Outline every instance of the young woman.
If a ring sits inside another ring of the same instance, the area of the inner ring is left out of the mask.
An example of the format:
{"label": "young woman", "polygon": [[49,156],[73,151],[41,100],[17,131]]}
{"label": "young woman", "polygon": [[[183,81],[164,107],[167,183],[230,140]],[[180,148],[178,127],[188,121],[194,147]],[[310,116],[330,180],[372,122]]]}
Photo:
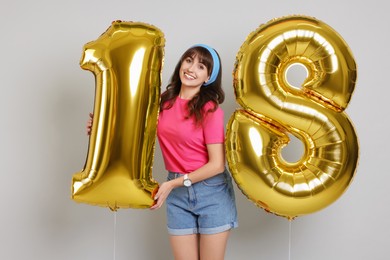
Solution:
{"label": "young woman", "polygon": [[[238,225],[234,193],[231,176],[225,167],[224,137],[224,115],[222,110],[219,106],[224,100],[224,92],[221,86],[221,63],[218,53],[212,48],[206,45],[200,44],[190,48],[183,54],[176,67],[165,92],[162,94],[157,134],[168,176],[167,181],[161,184],[155,198],[155,204],[150,209],[157,210],[166,200],[167,218],[167,226],[175,260],[223,260],[230,230]],[[87,134],[91,133],[93,114],[87,124]]]}
{"label": "young woman", "polygon": [[221,87],[221,63],[218,53],[212,48],[206,45],[200,44],[192,47],[183,54],[177,65],[165,92],[162,94],[157,132],[159,142],[168,176],[167,181],[161,184],[155,198],[156,202],[152,209],[159,209],[166,200],[167,216],[167,225],[174,256],[176,260],[212,260],[224,259],[225,251],[230,229],[237,227],[237,215],[231,177],[225,167],[224,136],[224,115],[222,110],[219,106],[224,100],[224,93]]}

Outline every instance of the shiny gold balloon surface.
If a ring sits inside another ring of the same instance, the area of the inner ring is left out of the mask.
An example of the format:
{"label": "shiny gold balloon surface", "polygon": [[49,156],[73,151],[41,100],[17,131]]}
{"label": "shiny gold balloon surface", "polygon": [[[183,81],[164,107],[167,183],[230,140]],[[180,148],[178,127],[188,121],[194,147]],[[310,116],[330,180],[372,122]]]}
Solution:
{"label": "shiny gold balloon surface", "polygon": [[[238,52],[233,74],[236,99],[243,109],[237,110],[229,120],[227,128],[226,147],[228,165],[237,184],[243,193],[258,206],[269,212],[290,219],[317,211],[329,205],[342,195],[349,185],[354,176],[358,160],[358,139],[351,121],[343,111],[349,102],[355,86],[356,76],[356,65],[351,52],[345,41],[329,26],[315,18],[300,16],[288,16],[273,20],[259,27],[249,35]],[[292,134],[304,143],[304,155],[296,162],[288,162],[281,155],[281,149],[289,143],[288,134]],[[302,65],[308,70],[308,76],[300,88],[290,85],[286,78],[286,70],[294,63]]]}
{"label": "shiny gold balloon surface", "polygon": [[96,86],[95,95],[93,126],[89,142],[88,153],[84,169],[73,176],[72,197],[75,201],[106,207],[115,210],[119,208],[148,208],[154,203],[153,196],[158,187],[158,183],[152,178],[152,170],[158,113],[165,40],[163,33],[156,27],[144,23],[115,21],[98,39],[92,42],[85,44],[83,56],[80,62],[80,67],[94,73]]}

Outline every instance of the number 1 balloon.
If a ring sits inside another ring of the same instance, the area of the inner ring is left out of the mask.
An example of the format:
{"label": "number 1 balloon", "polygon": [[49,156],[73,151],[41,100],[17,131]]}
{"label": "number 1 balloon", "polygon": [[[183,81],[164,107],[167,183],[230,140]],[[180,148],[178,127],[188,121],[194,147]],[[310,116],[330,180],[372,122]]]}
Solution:
{"label": "number 1 balloon", "polygon": [[156,129],[159,106],[160,91],[165,39],[163,34],[158,28],[144,23],[115,21],[97,40],[85,44],[83,55],[80,62],[81,68],[93,72],[95,77],[95,84],[94,117],[85,166],[81,172],[74,174],[72,182],[72,199],[78,202],[107,207],[113,210],[120,208],[148,208],[154,203],[153,196],[158,187],[158,183],[152,178],[152,167],[154,156]]}
{"label": "number 1 balloon", "polygon": [[[324,23],[314,18],[301,16],[288,16],[273,20],[259,27],[249,35],[237,54],[233,76],[236,99],[242,108],[236,111],[231,117],[227,125],[226,146],[228,164],[235,181],[243,193],[258,206],[269,212],[290,219],[317,211],[329,205],[342,195],[352,181],[358,162],[358,142],[354,127],[344,111],[349,102],[355,86],[356,78],[356,65],[350,49],[338,33]],[[287,162],[281,155],[281,149],[289,143],[288,132],[304,142],[304,155],[296,162]],[[292,87],[286,79],[286,72],[290,66],[297,63],[305,67],[309,74],[301,88]]]}

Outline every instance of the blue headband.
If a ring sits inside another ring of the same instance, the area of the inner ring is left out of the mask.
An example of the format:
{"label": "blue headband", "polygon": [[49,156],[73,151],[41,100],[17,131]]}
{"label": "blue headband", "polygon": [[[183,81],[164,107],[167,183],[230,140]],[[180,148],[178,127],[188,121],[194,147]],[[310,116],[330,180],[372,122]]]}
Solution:
{"label": "blue headband", "polygon": [[192,47],[202,47],[208,50],[208,51],[211,55],[213,60],[213,69],[208,82],[203,84],[203,86],[207,86],[212,83],[216,80],[219,73],[220,67],[220,63],[218,55],[214,49],[207,45],[203,44],[197,44]]}

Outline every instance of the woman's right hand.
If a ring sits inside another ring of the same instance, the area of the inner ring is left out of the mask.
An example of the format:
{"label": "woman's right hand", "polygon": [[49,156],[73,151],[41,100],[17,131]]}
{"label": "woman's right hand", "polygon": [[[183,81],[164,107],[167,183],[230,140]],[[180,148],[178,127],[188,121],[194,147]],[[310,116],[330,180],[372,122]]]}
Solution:
{"label": "woman's right hand", "polygon": [[171,181],[167,181],[162,183],[159,188],[154,198],[155,202],[150,208],[151,210],[155,210],[161,208],[169,194],[175,186],[173,180]]}
{"label": "woman's right hand", "polygon": [[86,129],[87,135],[91,135],[92,128],[93,122],[93,115],[94,117],[93,113],[89,113],[89,117],[90,117],[88,121],[87,122]]}

